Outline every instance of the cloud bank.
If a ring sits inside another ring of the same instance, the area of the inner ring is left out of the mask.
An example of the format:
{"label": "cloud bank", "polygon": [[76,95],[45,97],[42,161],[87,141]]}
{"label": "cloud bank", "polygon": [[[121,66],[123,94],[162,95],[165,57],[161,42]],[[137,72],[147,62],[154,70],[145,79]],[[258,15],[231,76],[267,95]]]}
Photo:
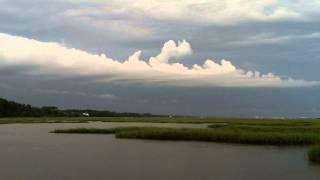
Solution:
{"label": "cloud bank", "polygon": [[92,77],[96,80],[105,83],[109,82],[120,83],[143,83],[157,85],[184,86],[201,86],[210,87],[214,86],[231,87],[290,87],[319,85],[319,82],[299,80],[295,80],[290,78],[282,78],[272,73],[265,74],[255,71],[247,71],[237,68],[229,60],[222,60],[218,63],[210,59],[205,60],[201,65],[195,64],[191,66],[184,65],[183,63],[173,63],[172,60],[178,60],[182,61],[183,57],[192,53],[192,49],[190,44],[184,40],[177,43],[171,40],[165,43],[159,54],[146,60],[141,59],[141,51],[137,51],[126,60],[122,61],[110,58],[104,54],[99,55],[86,52],[82,50],[66,47],[61,44],[52,42],[41,42],[36,40],[0,33],[0,70],[8,68],[20,68],[22,73],[30,76],[47,77],[53,76],[58,78],[73,77]]}
{"label": "cloud bank", "polygon": [[65,90],[61,91],[62,90],[48,89],[36,89],[36,92],[44,94],[55,95],[60,95],[75,96],[90,97],[94,98],[103,99],[114,100],[118,98],[115,95],[107,93],[101,94],[94,94],[85,92],[77,91],[69,91]]}
{"label": "cloud bank", "polygon": [[314,32],[312,33],[304,34],[286,35],[278,36],[271,33],[258,34],[258,35],[248,37],[245,39],[236,41],[232,41],[225,44],[225,45],[242,46],[251,46],[269,44],[277,44],[286,43],[291,41],[304,40],[311,40],[320,39],[320,32]]}
{"label": "cloud bank", "polygon": [[319,0],[307,0],[309,1],[296,0],[293,2],[289,0],[262,0],[258,1],[254,0],[179,0],[172,1],[164,0],[137,0],[133,1],[129,0],[116,0],[118,1],[101,0],[89,1],[85,1],[97,5],[86,8],[70,9],[65,13],[72,16],[79,16],[96,17],[110,15],[139,19],[139,17],[148,17],[159,20],[166,20],[183,21],[199,23],[209,23],[225,25],[228,24],[236,24],[245,21],[265,21],[298,20],[309,20],[314,18],[310,17],[317,12],[320,7]]}

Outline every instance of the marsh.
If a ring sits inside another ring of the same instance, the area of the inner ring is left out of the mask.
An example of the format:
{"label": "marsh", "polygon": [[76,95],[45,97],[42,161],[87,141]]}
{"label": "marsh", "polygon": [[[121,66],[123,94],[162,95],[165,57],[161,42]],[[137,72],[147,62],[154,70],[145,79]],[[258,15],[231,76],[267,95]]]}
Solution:
{"label": "marsh", "polygon": [[114,135],[74,134],[54,134],[49,132],[55,129],[63,129],[84,127],[89,128],[108,128],[128,126],[138,126],[192,127],[203,128],[206,124],[135,123],[113,123],[91,122],[93,123],[23,124],[6,124],[0,126],[0,158],[1,162],[0,169],[1,179],[22,180],[46,179],[51,180],[69,180],[75,179],[79,180],[96,179],[130,180],[153,179],[157,180],[168,179],[182,179],[189,180],[200,179],[207,180],[212,179],[227,180],[231,179],[256,180],[283,179],[298,180],[302,179],[315,180],[320,177],[320,166],[310,163],[306,156],[308,147],[259,146],[253,145],[241,145],[207,142],[161,141],[126,139],[116,139]]}

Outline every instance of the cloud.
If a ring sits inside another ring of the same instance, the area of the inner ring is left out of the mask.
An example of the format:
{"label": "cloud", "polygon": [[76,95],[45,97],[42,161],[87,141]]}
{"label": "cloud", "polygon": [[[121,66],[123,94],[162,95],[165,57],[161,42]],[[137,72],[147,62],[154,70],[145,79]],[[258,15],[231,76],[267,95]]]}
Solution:
{"label": "cloud", "polygon": [[0,88],[2,88],[6,89],[10,88],[10,85],[9,85],[5,83],[0,83]]}
{"label": "cloud", "polygon": [[[96,16],[93,8],[89,8],[92,6],[94,7],[95,3],[91,2],[66,0],[67,1],[55,0],[22,0],[2,1],[0,0],[0,28],[2,31],[13,32],[23,32],[24,34],[29,32],[37,34],[40,34],[45,31],[46,33],[54,31],[57,29],[67,31],[70,29],[77,31],[73,33],[79,33],[87,30],[88,29],[92,32],[97,32],[105,34],[110,34],[110,36],[117,36],[124,39],[150,36],[153,32],[152,28],[148,27],[141,21],[135,20],[131,18],[123,18],[116,16],[112,16],[108,13],[104,16]],[[92,15],[82,16],[80,12],[92,11]]]}
{"label": "cloud", "polygon": [[52,42],[42,42],[35,40],[22,37],[5,34],[0,34],[0,70],[13,67],[23,67],[27,66],[32,68],[20,68],[25,69],[23,73],[29,76],[66,78],[64,77],[92,77],[96,80],[103,83],[111,82],[116,83],[143,83],[157,85],[184,86],[200,86],[247,87],[282,87],[319,85],[319,82],[313,82],[301,80],[294,80],[290,78],[282,78],[271,73],[265,74],[254,71],[247,71],[237,68],[229,60],[222,60],[218,63],[208,58],[202,65],[195,64],[190,67],[179,62],[175,63],[170,62],[174,59],[177,61],[182,61],[183,57],[192,53],[191,45],[186,41],[180,41],[177,43],[171,40],[165,43],[159,54],[146,60],[141,59],[141,51],[136,52],[124,61],[117,60],[110,58],[103,54],[99,55],[86,52],[82,50],[72,48],[68,48],[60,44]]}
{"label": "cloud", "polygon": [[314,32],[312,33],[305,34],[287,35],[278,36],[268,33],[260,34],[253,36],[248,37],[245,39],[240,40],[236,41],[232,41],[225,44],[225,45],[242,46],[251,46],[269,44],[278,44],[285,43],[290,41],[299,40],[306,40],[310,39],[312,40],[316,39],[320,39],[320,32]]}
{"label": "cloud", "polygon": [[[86,7],[70,8],[66,9],[63,13],[64,17],[68,18],[74,21],[79,22],[87,26],[108,31],[122,36],[126,36],[126,38],[132,37],[133,38],[151,36],[153,33],[153,29],[147,25],[141,18],[135,18],[135,16],[129,16],[117,15],[107,11],[99,5],[93,2],[88,2],[93,4],[90,5],[93,7]],[[77,4],[79,3],[74,3]]]}
{"label": "cloud", "polygon": [[50,89],[37,89],[36,91],[43,94],[60,95],[76,96],[91,97],[100,99],[104,99],[113,100],[118,98],[115,95],[107,93],[101,94],[94,94],[85,92],[75,91],[60,90]]}
{"label": "cloud", "polygon": [[[81,22],[81,23],[93,28],[101,30],[107,31],[114,34],[121,35],[123,39],[125,35],[125,38],[138,38],[143,37],[150,36],[154,33],[153,32],[152,28],[146,26],[142,23],[139,23],[129,19],[121,19],[117,18],[113,19],[107,18],[101,18],[86,16],[82,16],[84,17],[77,17],[77,19],[71,19]],[[69,11],[65,14],[70,15]]]}
{"label": "cloud", "polygon": [[210,23],[224,25],[235,24],[247,21],[270,21],[293,20],[309,20],[313,14],[317,12],[320,7],[319,1],[315,0],[304,1],[296,0],[294,3],[289,0],[278,1],[280,0],[263,0],[259,1],[251,0],[179,0],[171,1],[165,0],[161,1],[157,0],[135,0],[134,2],[130,0],[119,0],[115,1],[103,0],[98,0],[94,1],[90,0],[89,2],[97,5],[89,8],[85,8],[71,9],[69,14],[79,16],[100,16],[111,15],[123,17],[138,17],[152,18],[157,20],[174,21],[182,21],[198,23]]}

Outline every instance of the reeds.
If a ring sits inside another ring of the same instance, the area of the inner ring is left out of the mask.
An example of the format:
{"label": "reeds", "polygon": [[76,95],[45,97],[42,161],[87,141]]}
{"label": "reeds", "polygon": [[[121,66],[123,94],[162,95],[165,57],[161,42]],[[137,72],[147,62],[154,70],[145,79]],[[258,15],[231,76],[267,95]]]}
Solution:
{"label": "reeds", "polygon": [[291,133],[271,132],[253,132],[230,129],[226,129],[220,128],[216,129],[204,128],[175,128],[153,127],[125,127],[121,128],[101,129],[92,129],[80,128],[76,129],[56,130],[52,133],[57,133],[100,134],[110,134],[114,133],[117,138],[145,139],[160,140],[176,140],[199,141],[224,142],[225,143],[250,144],[271,145],[303,145],[319,143],[320,141],[320,136],[316,134],[312,133],[290,132]]}
{"label": "reeds", "polygon": [[320,145],[316,145],[318,146],[314,146],[309,149],[308,154],[309,160],[316,163],[320,163]]}

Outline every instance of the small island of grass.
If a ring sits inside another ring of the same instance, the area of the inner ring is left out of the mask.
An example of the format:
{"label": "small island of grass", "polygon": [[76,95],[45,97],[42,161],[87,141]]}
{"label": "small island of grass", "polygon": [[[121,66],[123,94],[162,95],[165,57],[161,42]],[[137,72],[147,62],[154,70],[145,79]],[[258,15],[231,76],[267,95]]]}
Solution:
{"label": "small island of grass", "polygon": [[[200,141],[245,144],[268,145],[315,145],[320,144],[320,127],[318,121],[261,121],[257,120],[247,121],[221,121],[220,119],[219,123],[209,125],[208,128],[179,128],[157,127],[123,127],[104,129],[80,128],[74,129],[56,130],[52,133],[66,133],[89,134],[115,134],[116,138],[138,139],[161,140],[169,140]],[[320,146],[316,146],[311,148],[308,154],[310,161],[316,162],[320,162]]]}
{"label": "small island of grass", "polygon": [[141,139],[164,140],[177,140],[200,141],[222,142],[226,143],[249,144],[274,145],[306,145],[320,143],[320,136],[313,132],[306,133],[300,132],[287,132],[283,133],[279,131],[260,132],[256,132],[248,130],[244,130],[228,128],[177,128],[155,127],[124,127],[122,128],[98,129],[83,128],[60,130],[56,130],[52,132],[57,133],[62,133],[85,134],[114,134],[118,138]]}
{"label": "small island of grass", "polygon": [[316,145],[318,146],[311,147],[308,152],[308,156],[310,161],[317,163],[320,163],[320,145]]}

